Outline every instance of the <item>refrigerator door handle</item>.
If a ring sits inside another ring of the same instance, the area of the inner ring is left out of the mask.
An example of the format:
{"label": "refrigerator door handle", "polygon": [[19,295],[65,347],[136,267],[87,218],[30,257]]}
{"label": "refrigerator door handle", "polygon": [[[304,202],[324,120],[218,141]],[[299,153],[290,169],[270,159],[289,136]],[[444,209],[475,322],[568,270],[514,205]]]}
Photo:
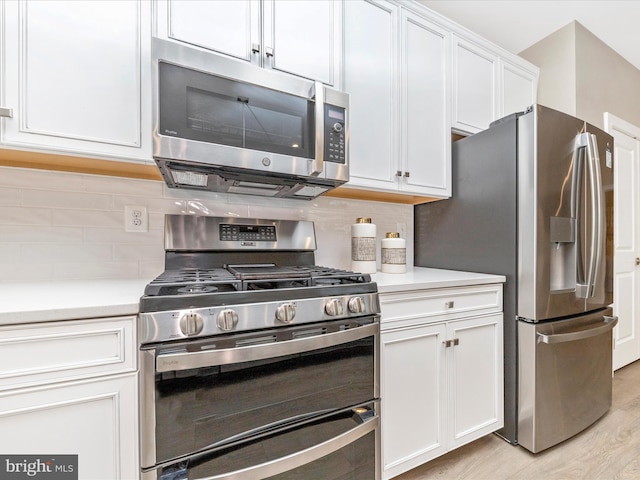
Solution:
{"label": "refrigerator door handle", "polygon": [[603,318],[604,322],[598,322],[591,328],[574,332],[548,335],[537,332],[536,334],[538,343],[553,344],[563,343],[581,340],[597,336],[605,333],[613,329],[618,323],[618,316],[604,316]]}
{"label": "refrigerator door handle", "polygon": [[[581,133],[576,139],[576,157],[577,161],[575,181],[573,185],[573,205],[577,228],[576,240],[577,244],[577,268],[576,297],[581,298],[587,298],[594,297],[596,292],[596,283],[598,278],[602,255],[602,247],[605,231],[604,217],[605,219],[603,190],[601,176],[600,163],[596,135],[588,133]],[[582,238],[583,229],[582,218],[583,207],[581,203],[582,198],[581,189],[584,181],[583,177],[587,172],[590,192],[590,218],[589,233],[590,240],[588,262],[584,265]],[[583,148],[586,152],[586,167],[581,161],[585,157],[577,153]],[[586,276],[584,270],[587,266]]]}
{"label": "refrigerator door handle", "polygon": [[579,298],[587,298],[588,283],[585,273],[585,255],[583,243],[583,229],[582,200],[583,196],[582,191],[584,185],[585,167],[585,148],[586,144],[584,134],[579,134],[576,138],[574,150],[574,166],[572,180],[571,212],[575,222],[576,234],[575,232],[576,252],[576,296]]}
{"label": "refrigerator door handle", "polygon": [[604,197],[600,161],[598,150],[597,139],[594,134],[587,134],[587,151],[589,164],[592,212],[592,227],[591,250],[590,266],[588,280],[590,292],[589,296],[592,297],[596,295],[596,283],[599,277],[599,271],[601,266],[602,248],[605,236],[605,220]]}

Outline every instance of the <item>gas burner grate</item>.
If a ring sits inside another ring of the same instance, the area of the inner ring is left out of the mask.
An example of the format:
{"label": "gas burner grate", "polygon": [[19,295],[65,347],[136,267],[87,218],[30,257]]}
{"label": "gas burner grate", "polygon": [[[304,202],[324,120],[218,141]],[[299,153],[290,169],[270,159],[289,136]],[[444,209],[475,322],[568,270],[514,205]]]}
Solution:
{"label": "gas burner grate", "polygon": [[184,268],[186,269],[167,270],[160,275],[148,285],[145,290],[145,295],[152,296],[196,294],[222,292],[236,291],[241,289],[241,282],[226,270],[221,268],[207,269]]}

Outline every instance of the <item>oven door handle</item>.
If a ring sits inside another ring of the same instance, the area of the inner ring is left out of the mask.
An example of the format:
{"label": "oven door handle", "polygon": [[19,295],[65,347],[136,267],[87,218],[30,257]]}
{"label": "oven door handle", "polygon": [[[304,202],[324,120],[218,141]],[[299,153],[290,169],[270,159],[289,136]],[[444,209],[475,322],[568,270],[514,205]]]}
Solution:
{"label": "oven door handle", "polygon": [[260,360],[284,356],[310,351],[342,344],[379,334],[379,324],[378,322],[347,330],[310,337],[266,344],[238,347],[225,349],[188,352],[158,353],[156,360],[156,372],[178,371],[212,366],[232,364]]}
{"label": "oven door handle", "polygon": [[281,458],[235,471],[202,478],[201,480],[259,480],[290,471],[298,467],[305,465],[328,455],[341,449],[378,428],[380,421],[379,416],[374,416],[355,427],[331,439],[319,444]]}

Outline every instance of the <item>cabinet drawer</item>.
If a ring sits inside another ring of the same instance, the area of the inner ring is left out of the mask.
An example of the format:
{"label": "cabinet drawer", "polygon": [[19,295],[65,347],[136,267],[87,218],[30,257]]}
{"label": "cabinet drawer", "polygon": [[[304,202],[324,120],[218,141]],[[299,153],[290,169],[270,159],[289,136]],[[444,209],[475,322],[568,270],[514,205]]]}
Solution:
{"label": "cabinet drawer", "polygon": [[382,328],[392,322],[394,327],[399,326],[397,322],[405,324],[423,323],[498,312],[502,312],[502,284],[491,284],[482,286],[466,287],[457,287],[428,290],[420,290],[398,293],[380,294],[380,300],[382,315]]}
{"label": "cabinet drawer", "polygon": [[33,324],[0,328],[0,390],[50,382],[83,378],[136,370],[135,316],[101,319]]}

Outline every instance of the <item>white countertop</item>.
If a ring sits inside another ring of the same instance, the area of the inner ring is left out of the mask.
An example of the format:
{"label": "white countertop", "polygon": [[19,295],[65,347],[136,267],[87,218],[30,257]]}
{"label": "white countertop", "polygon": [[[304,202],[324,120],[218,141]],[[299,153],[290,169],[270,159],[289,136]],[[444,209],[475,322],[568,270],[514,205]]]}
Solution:
{"label": "white countertop", "polygon": [[438,269],[417,267],[413,267],[408,269],[406,273],[402,274],[392,274],[379,272],[371,275],[373,280],[377,282],[379,293],[385,293],[400,292],[410,290],[430,289],[437,288],[461,286],[478,285],[505,282],[506,278],[501,275],[497,275]]}
{"label": "white countertop", "polygon": [[[63,320],[84,319],[124,315],[134,315],[138,313],[139,300],[151,279],[128,279],[124,280],[106,280],[0,284],[0,325],[6,325]],[[404,274],[390,274],[378,272],[372,275],[372,279],[377,282],[380,293],[387,293],[423,289],[500,283],[505,281],[504,276],[415,267],[410,269]]]}
{"label": "white countertop", "polygon": [[7,325],[27,323],[127,315],[136,315],[138,311],[139,301],[149,280],[137,279],[127,279],[123,280],[103,280],[0,284],[0,325]]}

